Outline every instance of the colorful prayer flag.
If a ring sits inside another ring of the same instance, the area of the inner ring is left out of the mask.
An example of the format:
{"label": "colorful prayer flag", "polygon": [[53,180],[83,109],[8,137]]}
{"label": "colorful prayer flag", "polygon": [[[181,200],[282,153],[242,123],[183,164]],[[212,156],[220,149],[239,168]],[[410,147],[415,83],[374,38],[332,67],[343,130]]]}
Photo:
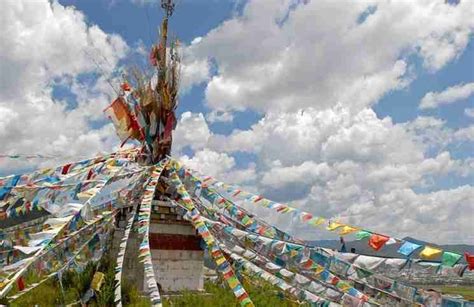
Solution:
{"label": "colorful prayer flag", "polygon": [[420,247],[421,247],[421,245],[407,241],[406,240],[400,248],[399,247],[398,253],[402,254],[408,257],[413,252]]}
{"label": "colorful prayer flag", "polygon": [[370,247],[377,251],[381,249],[390,238],[385,236],[376,234],[372,234],[370,238],[368,243]]}
{"label": "colorful prayer flag", "polygon": [[450,252],[444,252],[442,256],[442,263],[443,265],[452,267],[453,266],[457,263],[462,256],[459,254],[454,253]]}
{"label": "colorful prayer flag", "polygon": [[426,259],[431,260],[438,258],[442,253],[443,252],[441,249],[433,247],[427,246],[425,246],[423,250],[420,252],[420,256],[422,259]]}

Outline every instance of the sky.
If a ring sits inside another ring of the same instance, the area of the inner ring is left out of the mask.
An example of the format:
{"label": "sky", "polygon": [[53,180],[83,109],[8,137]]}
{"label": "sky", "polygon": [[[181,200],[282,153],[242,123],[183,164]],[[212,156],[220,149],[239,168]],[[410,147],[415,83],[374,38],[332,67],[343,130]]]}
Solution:
{"label": "sky", "polygon": [[[400,238],[410,236],[438,243],[474,243],[474,185],[474,1],[415,1],[232,0],[179,0],[170,22],[171,34],[181,40],[182,74],[178,113],[179,122],[174,134],[173,155],[195,170],[314,214],[334,219]],[[162,14],[156,0],[5,0],[0,11],[0,130],[1,154],[40,154],[55,157],[51,159],[18,159],[0,158],[0,175],[18,173],[119,149],[119,140],[102,111],[114,98],[122,76],[131,66],[146,66],[150,45],[155,42]],[[295,218],[242,204],[264,219],[304,239],[331,239],[327,232],[304,226]]]}

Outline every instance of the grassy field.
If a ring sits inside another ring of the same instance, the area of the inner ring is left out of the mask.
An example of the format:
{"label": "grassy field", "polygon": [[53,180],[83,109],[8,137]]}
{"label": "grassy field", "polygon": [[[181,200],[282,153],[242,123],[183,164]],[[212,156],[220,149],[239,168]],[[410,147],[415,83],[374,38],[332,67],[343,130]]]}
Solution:
{"label": "grassy field", "polygon": [[469,300],[474,301],[474,286],[442,286],[440,287],[433,287],[436,289],[440,291],[444,294],[459,295],[463,296],[466,300]]}
{"label": "grassy field", "polygon": [[[1,301],[0,302],[14,307],[29,306],[62,306],[66,305],[79,306],[78,302],[89,287],[96,267],[91,262],[80,274],[73,271],[64,272],[62,280],[63,291],[57,279],[52,278],[13,302]],[[195,307],[206,306],[224,307],[231,306],[240,306],[229,288],[222,282],[205,282],[205,293],[183,292],[180,296],[163,297],[163,306],[191,306]],[[280,306],[284,307],[303,306],[285,297],[284,293],[271,285],[262,281],[249,283],[249,279],[243,278],[243,285],[248,292],[252,300],[256,306],[266,306],[271,307]],[[98,266],[99,271],[105,273],[105,282],[101,289],[92,300],[88,302],[88,306],[114,306],[114,271],[115,263],[105,257]],[[145,307],[150,306],[149,298],[142,296],[136,288],[124,282],[122,290],[122,301],[124,306]]]}

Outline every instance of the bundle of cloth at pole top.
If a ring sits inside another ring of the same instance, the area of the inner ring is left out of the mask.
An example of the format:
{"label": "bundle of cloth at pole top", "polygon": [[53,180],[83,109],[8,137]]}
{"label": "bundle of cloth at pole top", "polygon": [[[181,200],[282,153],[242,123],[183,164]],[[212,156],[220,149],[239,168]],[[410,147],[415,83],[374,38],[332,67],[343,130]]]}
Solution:
{"label": "bundle of cloth at pole top", "polygon": [[[162,31],[162,40],[158,45],[152,47],[150,55],[150,63],[153,68],[152,77],[137,68],[132,70],[124,79],[117,97],[104,111],[113,123],[117,134],[122,141],[122,145],[129,140],[135,140],[145,145],[142,149],[146,153],[145,157],[155,164],[171,152],[172,132],[176,126],[175,112],[178,102],[180,58],[177,51],[179,46],[178,41],[173,41],[170,46],[166,47],[166,35],[167,27],[163,22]],[[166,53],[169,48],[169,55]]]}
{"label": "bundle of cloth at pole top", "polygon": [[[401,277],[420,274],[452,278],[466,278],[466,270],[474,270],[474,255],[465,255],[443,250],[435,246],[424,246],[310,214],[241,190],[206,176],[202,177],[170,157],[153,164],[142,163],[142,148],[134,148],[31,173],[0,178],[0,208],[2,229],[0,233],[0,298],[13,302],[53,277],[61,281],[63,273],[70,270],[81,271],[89,261],[98,261],[103,255],[112,234],[115,214],[125,206],[132,206],[136,213],[130,217],[118,251],[115,281],[115,305],[121,305],[121,294],[123,261],[130,231],[135,228],[141,239],[138,256],[143,264],[146,288],[145,293],[154,307],[162,305],[149,243],[149,233],[153,200],[157,195],[172,204],[195,228],[221,276],[242,306],[253,306],[252,299],[245,289],[242,279],[246,276],[250,282],[261,279],[271,284],[291,299],[317,306],[440,305],[449,299],[434,291],[426,291],[411,285]],[[312,246],[247,211],[256,205],[282,213],[295,214],[299,221],[344,235],[354,233],[359,240],[366,239],[376,253],[388,244],[397,244],[400,255],[399,259],[362,255]]]}

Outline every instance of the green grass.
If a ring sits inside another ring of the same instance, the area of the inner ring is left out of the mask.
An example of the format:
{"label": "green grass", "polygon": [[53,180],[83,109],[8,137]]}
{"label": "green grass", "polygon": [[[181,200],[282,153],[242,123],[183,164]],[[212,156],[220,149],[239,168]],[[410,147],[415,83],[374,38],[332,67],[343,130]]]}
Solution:
{"label": "green grass", "polygon": [[[49,280],[40,286],[11,303],[9,306],[56,306],[60,306],[77,302],[89,287],[93,274],[95,270],[95,266],[91,263],[80,274],[73,271],[65,272],[63,276],[63,283],[64,291],[62,292],[58,281],[54,279]],[[174,296],[170,298],[164,298],[163,303],[164,306],[191,306],[196,307],[213,306],[217,307],[240,306],[232,292],[225,283],[220,282],[216,283],[205,282],[205,293],[198,293],[187,291],[182,292],[180,296]],[[251,285],[248,280],[244,280],[243,285],[248,292],[252,300],[256,306],[269,306],[273,307],[280,306],[284,307],[299,306],[297,303],[290,300],[285,297],[284,293],[268,283],[261,281]],[[90,301],[88,306],[113,306],[114,294],[114,263],[105,257],[99,265],[99,271],[106,273],[105,282],[100,291],[94,299]],[[125,283],[123,285],[122,296],[124,306],[141,307],[147,307],[151,306],[148,298],[141,295],[137,288],[132,285]]]}
{"label": "green grass", "polygon": [[[81,273],[73,270],[65,271],[62,277],[63,291],[57,278],[52,278],[29,292],[25,294],[15,301],[11,302],[9,306],[46,306],[61,306],[77,302],[85,292],[89,289],[97,264],[90,262]],[[98,271],[105,273],[105,281],[100,291],[96,296],[94,300],[90,302],[89,306],[113,306],[114,294],[114,272],[115,262],[105,256],[100,262],[98,266]],[[25,279],[29,281],[35,279],[28,276]]]}
{"label": "green grass", "polygon": [[459,295],[463,296],[466,300],[469,300],[474,301],[474,286],[444,286],[437,288],[444,294]]}
{"label": "green grass", "polygon": [[[200,307],[214,306],[217,307],[240,306],[231,290],[225,285],[221,283],[213,283],[209,282],[205,284],[205,289],[206,295],[198,294],[190,292],[183,292],[181,296],[164,299],[163,304],[165,307],[172,306],[183,307],[187,306]],[[274,307],[279,306],[283,307],[300,306],[299,304],[290,300],[285,297],[284,293],[273,286],[263,281],[259,281],[258,284],[251,284],[247,281],[243,281],[243,285],[249,294],[255,306]]]}

